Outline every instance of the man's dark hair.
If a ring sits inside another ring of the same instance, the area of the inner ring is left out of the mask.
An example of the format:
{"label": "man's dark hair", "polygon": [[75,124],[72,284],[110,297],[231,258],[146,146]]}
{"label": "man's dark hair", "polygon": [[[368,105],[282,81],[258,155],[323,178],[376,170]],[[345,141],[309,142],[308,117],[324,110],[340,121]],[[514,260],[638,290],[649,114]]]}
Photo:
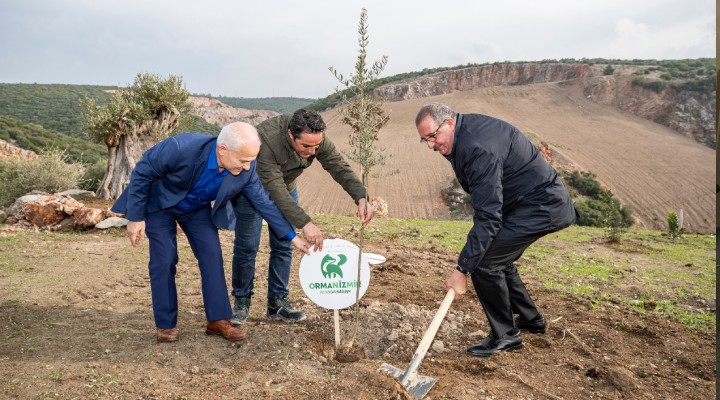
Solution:
{"label": "man's dark hair", "polygon": [[308,133],[321,133],[327,128],[320,114],[316,111],[304,109],[300,109],[294,112],[289,124],[288,128],[291,132],[294,138],[299,138],[303,132]]}

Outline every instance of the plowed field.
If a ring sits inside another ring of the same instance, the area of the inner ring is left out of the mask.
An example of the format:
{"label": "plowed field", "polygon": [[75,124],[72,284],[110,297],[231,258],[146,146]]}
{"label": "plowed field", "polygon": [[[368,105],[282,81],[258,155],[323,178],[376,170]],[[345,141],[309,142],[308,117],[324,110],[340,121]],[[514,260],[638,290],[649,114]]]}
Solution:
{"label": "plowed field", "polygon": [[[385,148],[388,159],[385,166],[376,170],[382,174],[398,169],[400,173],[372,180],[372,192],[387,201],[389,216],[401,218],[446,219],[450,216],[440,196],[440,191],[454,175],[449,163],[442,156],[429,150],[419,142],[414,126],[415,113],[425,103],[436,101],[447,103],[460,113],[481,113],[504,119],[539,141],[546,142],[559,156],[560,161],[594,173],[623,202],[633,206],[638,226],[655,229],[667,229],[667,212],[683,210],[686,230],[701,232],[715,232],[715,194],[711,191],[715,178],[715,151],[678,134],[666,127],[588,100],[573,83],[551,83],[545,84],[487,88],[427,98],[384,104],[391,120],[380,132],[378,145]],[[311,212],[348,215],[355,212],[354,205],[343,191],[319,165],[314,165],[299,178],[301,204]],[[323,114],[328,124],[328,135],[340,149],[347,149],[347,136],[351,129],[342,124],[335,111],[328,111]]]}

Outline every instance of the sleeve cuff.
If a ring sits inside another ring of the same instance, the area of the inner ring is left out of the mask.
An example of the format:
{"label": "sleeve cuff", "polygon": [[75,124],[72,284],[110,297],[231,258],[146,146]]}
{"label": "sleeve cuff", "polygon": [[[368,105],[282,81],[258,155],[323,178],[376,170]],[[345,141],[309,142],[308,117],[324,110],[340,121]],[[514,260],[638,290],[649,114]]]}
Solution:
{"label": "sleeve cuff", "polygon": [[465,270],[459,266],[456,266],[456,270],[457,270],[462,273],[466,275],[471,275],[471,272],[469,272]]}
{"label": "sleeve cuff", "polygon": [[291,232],[284,236],[284,240],[285,239],[289,241],[293,240],[297,235],[294,231],[291,231]]}

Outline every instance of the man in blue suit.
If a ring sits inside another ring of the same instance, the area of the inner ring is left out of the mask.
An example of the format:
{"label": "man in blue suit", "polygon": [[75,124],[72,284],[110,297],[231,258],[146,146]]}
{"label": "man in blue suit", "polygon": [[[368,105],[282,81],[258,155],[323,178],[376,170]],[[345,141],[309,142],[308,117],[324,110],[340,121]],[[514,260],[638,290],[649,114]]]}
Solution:
{"label": "man in blue suit", "polygon": [[234,229],[235,220],[232,203],[239,194],[244,194],[276,233],[307,254],[309,247],[308,243],[296,235],[294,229],[270,199],[257,177],[255,160],[261,144],[256,129],[247,123],[237,122],[224,127],[218,137],[190,133],[173,136],[162,141],[147,151],[132,172],[129,184],[111,209],[125,215],[129,221],[127,229],[132,246],[137,246],[146,235],[149,241],[149,270],[153,308],[158,342],[169,342],[178,340],[177,317],[178,304],[175,282],[176,266],[178,262],[176,228],[178,223],[186,235],[200,268],[204,304],[207,321],[206,335],[220,335],[227,340],[242,340],[248,333],[228,323],[232,313],[227,293],[218,228]]}

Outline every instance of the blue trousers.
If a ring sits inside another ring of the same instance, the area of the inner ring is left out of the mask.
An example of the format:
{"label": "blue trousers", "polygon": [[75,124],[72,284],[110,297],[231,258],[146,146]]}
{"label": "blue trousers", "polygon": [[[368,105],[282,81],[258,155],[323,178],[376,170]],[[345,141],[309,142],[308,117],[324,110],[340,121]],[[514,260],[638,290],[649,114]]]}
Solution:
{"label": "blue trousers", "polygon": [[[255,264],[261,236],[262,226],[262,217],[245,196],[241,194],[236,201],[234,212],[237,219],[235,229],[234,252],[232,264],[232,295],[236,297],[251,297],[254,293],[254,286]],[[270,255],[268,277],[268,298],[284,297],[288,295],[288,285],[290,276],[292,257],[292,246],[290,241],[278,238],[273,231],[269,228]],[[297,188],[290,193],[294,200],[299,203]]]}
{"label": "blue trousers", "polygon": [[146,232],[149,242],[149,270],[153,310],[156,327],[165,329],[175,327],[177,323],[178,304],[175,277],[178,260],[177,245],[177,223],[182,228],[197,260],[201,275],[202,290],[206,319],[212,321],[231,318],[232,313],[227,293],[227,287],[224,274],[222,253],[217,228],[211,220],[211,208],[208,206],[196,211],[186,212],[173,208],[148,214],[146,222]]}

